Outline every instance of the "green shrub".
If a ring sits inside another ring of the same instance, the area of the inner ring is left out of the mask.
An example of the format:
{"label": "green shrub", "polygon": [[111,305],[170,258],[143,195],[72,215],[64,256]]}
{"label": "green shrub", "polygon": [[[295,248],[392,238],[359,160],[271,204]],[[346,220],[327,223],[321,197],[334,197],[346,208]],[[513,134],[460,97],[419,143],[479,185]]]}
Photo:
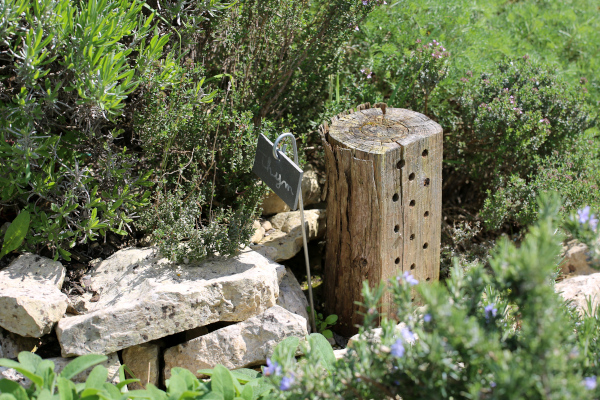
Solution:
{"label": "green shrub", "polygon": [[[373,340],[370,330],[379,318],[377,304],[383,293],[383,287],[370,289],[366,283],[363,292],[365,303],[365,327],[361,329],[362,338],[354,343],[347,356],[334,365],[335,374],[327,375],[316,367],[283,365],[282,375],[295,377],[281,398],[301,399],[308,398],[432,398],[563,399],[597,397],[596,378],[598,371],[596,341],[600,326],[597,317],[587,314],[581,317],[563,302],[552,286],[556,274],[561,237],[556,235],[556,220],[560,204],[556,199],[548,196],[541,199],[538,222],[529,231],[519,249],[507,240],[499,243],[490,262],[491,274],[480,264],[466,271],[456,268],[445,285],[437,283],[419,286],[408,272],[389,283],[396,303],[397,318],[407,325],[398,331],[395,322],[383,318],[381,340]],[[417,299],[412,301],[416,289]]]}
{"label": "green shrub", "polygon": [[585,105],[585,98],[581,91],[562,82],[555,72],[524,58],[499,63],[494,71],[472,78],[466,77],[458,108],[462,127],[451,133],[444,144],[447,161],[452,163],[458,171],[479,184],[515,174],[524,177],[537,170],[540,158],[551,155],[553,151],[565,151],[574,138],[580,137],[593,123]]}
{"label": "green shrub", "polygon": [[540,193],[556,191],[561,193],[564,199],[562,214],[565,218],[573,211],[588,205],[596,209],[600,208],[598,193],[600,186],[600,143],[595,139],[580,139],[574,142],[562,152],[555,151],[549,156],[540,161],[537,171],[532,172],[528,177],[522,178],[517,175],[512,175],[505,180],[499,180],[494,190],[490,190],[482,211],[482,216],[489,227],[496,228],[507,220],[527,225],[536,219],[538,208],[535,199]]}
{"label": "green shrub", "polygon": [[18,211],[27,211],[32,216],[24,246],[38,252],[46,248],[68,260],[70,255],[69,248],[104,235],[109,231],[122,235],[131,231],[131,223],[141,208],[149,204],[150,171],[141,171],[138,157],[127,148],[128,125],[121,120],[136,109],[126,102],[132,96],[150,69],[156,72],[152,79],[163,88],[179,83],[182,74],[181,67],[166,49],[170,36],[154,29],[153,15],[144,15],[142,3],[125,0],[91,0],[84,2],[73,2],[69,0],[11,0],[2,4],[3,23],[0,38],[5,61],[0,97],[0,199],[4,215],[16,215]]}

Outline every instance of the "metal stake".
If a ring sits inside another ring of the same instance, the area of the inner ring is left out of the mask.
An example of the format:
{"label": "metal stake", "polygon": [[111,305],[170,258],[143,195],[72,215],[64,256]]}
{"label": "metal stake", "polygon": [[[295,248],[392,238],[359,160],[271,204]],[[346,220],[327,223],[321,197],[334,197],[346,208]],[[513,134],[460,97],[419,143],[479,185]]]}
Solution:
{"label": "metal stake", "polygon": [[[309,296],[309,300],[311,312],[310,316],[311,320],[312,331],[317,333],[315,318],[315,313],[312,289],[311,277],[308,252],[306,231],[305,226],[305,221],[303,204],[302,191],[300,190],[298,201],[300,210],[302,229],[302,235],[307,277]],[[292,145],[294,153],[294,161],[299,167],[298,159],[298,155],[295,137],[290,133],[282,133],[275,141],[273,145],[273,156],[278,160],[279,158],[277,154],[277,146],[282,139],[289,137],[292,139]],[[285,153],[285,144],[281,149]]]}

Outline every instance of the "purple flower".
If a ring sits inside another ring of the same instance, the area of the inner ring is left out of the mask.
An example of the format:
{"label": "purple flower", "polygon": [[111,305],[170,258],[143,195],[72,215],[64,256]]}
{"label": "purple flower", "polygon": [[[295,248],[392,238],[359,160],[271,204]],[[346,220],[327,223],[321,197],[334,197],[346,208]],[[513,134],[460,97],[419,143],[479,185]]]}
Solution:
{"label": "purple flower", "polygon": [[288,376],[283,377],[280,384],[280,390],[285,391],[290,390],[294,382],[294,378],[292,374],[291,376],[288,377]]}
{"label": "purple flower", "polygon": [[416,335],[407,328],[405,327],[401,329],[401,334],[404,340],[404,341],[409,342],[407,343],[414,342],[416,339]]}
{"label": "purple flower", "polygon": [[369,72],[369,75],[368,73],[367,77],[369,80],[372,76],[372,72]]}
{"label": "purple flower", "polygon": [[496,304],[492,303],[484,307],[486,319],[488,319],[491,317],[489,316],[496,317],[497,313],[497,308],[495,308],[495,305]]}
{"label": "purple flower", "polygon": [[361,73],[365,73],[365,69],[361,69],[360,71]]}
{"label": "purple flower", "polygon": [[596,214],[592,214],[592,215],[589,222],[590,228],[595,232],[596,232],[598,224],[598,218],[594,215]]}
{"label": "purple flower", "polygon": [[404,353],[405,353],[405,349],[402,342],[402,339],[398,339],[391,347],[391,354],[396,357],[403,357]]}
{"label": "purple flower", "polygon": [[580,224],[584,224],[587,223],[590,218],[590,206],[586,206],[586,207],[580,210],[578,210],[577,214],[579,218],[578,219],[578,220]]}
{"label": "purple flower", "polygon": [[407,271],[406,270],[403,274],[403,279],[411,286],[417,285],[418,284],[418,280],[417,280]]}
{"label": "purple flower", "polygon": [[584,378],[582,382],[585,387],[589,390],[593,390],[596,388],[597,384],[597,380],[596,376],[592,376]]}
{"label": "purple flower", "polygon": [[354,30],[356,31],[359,31],[359,27],[357,26],[356,25]]}
{"label": "purple flower", "polygon": [[425,314],[423,318],[424,322],[428,323],[430,322],[432,318],[430,314],[428,313],[426,314]]}
{"label": "purple flower", "polygon": [[387,2],[384,0],[383,3],[385,5],[387,5]]}
{"label": "purple flower", "polygon": [[271,361],[269,357],[266,360],[267,367],[263,367],[263,374],[266,376],[274,375],[276,376],[281,375],[282,371],[282,369],[280,365],[275,361]]}
{"label": "purple flower", "polygon": [[490,382],[490,387],[492,388],[496,387],[496,383],[493,381]]}
{"label": "purple flower", "polygon": [[363,0],[362,3],[363,5],[367,6],[368,5],[368,1],[367,0]]}

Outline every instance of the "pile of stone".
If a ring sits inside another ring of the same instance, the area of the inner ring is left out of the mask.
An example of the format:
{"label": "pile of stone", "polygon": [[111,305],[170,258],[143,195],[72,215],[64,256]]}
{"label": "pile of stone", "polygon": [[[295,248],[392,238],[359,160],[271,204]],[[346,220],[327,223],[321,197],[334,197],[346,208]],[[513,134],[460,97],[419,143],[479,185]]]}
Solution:
{"label": "pile of stone", "polygon": [[[105,260],[94,264],[91,270],[82,280],[85,292],[76,296],[68,296],[62,292],[66,271],[60,262],[30,254],[22,255],[0,273],[0,358],[16,358],[20,351],[36,351],[45,335],[54,335],[60,345],[61,357],[52,357],[58,371],[75,356],[93,353],[108,355],[108,360],[104,364],[110,371],[110,379],[115,381],[122,361],[142,382],[133,385],[134,390],[149,382],[159,386],[168,378],[172,367],[185,367],[194,372],[220,364],[232,369],[263,364],[278,343],[290,336],[305,337],[309,332],[306,298],[295,276],[278,262],[292,258],[302,250],[301,218],[298,211],[292,212],[276,195],[270,194],[263,201],[263,218],[255,223],[254,245],[231,258],[215,257],[198,264],[173,264],[159,254],[155,248],[124,249]],[[321,201],[322,184],[313,168],[307,168],[302,183],[304,206],[313,206]],[[309,240],[321,239],[325,232],[325,210],[312,208],[304,213]],[[0,377],[26,382],[25,378],[12,369],[0,368]],[[76,380],[85,380],[85,372]]]}
{"label": "pile of stone", "polygon": [[580,313],[583,313],[587,308],[588,299],[591,300],[594,310],[600,305],[600,271],[591,267],[590,262],[589,249],[585,244],[581,243],[576,240],[572,240],[566,244],[563,250],[563,259],[560,265],[561,271],[561,275],[564,279],[556,283],[555,290],[567,301],[577,308]]}
{"label": "pile of stone", "polygon": [[[95,267],[88,278],[88,291],[80,298],[70,299],[60,290],[65,279],[65,269],[60,262],[29,254],[22,255],[0,273],[0,357],[15,358],[20,351],[34,351],[40,337],[55,332],[61,348],[62,358],[53,358],[58,370],[68,362],[70,357],[92,353],[109,355],[109,360],[105,364],[111,372],[111,379],[116,379],[116,371],[120,365],[119,356],[142,382],[158,385],[169,376],[171,367],[184,367],[193,371],[222,364],[232,369],[263,364],[276,345],[288,336],[305,337],[308,333],[307,302],[298,282],[289,270],[249,248],[232,258],[216,257],[199,264],[174,264],[159,255],[154,248],[121,250]],[[13,371],[4,369],[0,374],[13,379],[24,379]],[[210,332],[206,327],[220,322],[221,327]],[[178,335],[181,343],[167,348]]]}

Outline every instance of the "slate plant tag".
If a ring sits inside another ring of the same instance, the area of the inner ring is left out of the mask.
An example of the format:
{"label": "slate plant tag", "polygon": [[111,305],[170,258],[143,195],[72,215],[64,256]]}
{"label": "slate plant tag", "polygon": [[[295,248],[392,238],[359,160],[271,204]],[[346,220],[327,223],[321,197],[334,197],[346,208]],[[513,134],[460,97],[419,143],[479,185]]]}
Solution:
{"label": "slate plant tag", "polygon": [[253,172],[264,182],[289,206],[292,211],[297,208],[303,174],[303,171],[291,160],[286,155],[279,151],[277,152],[279,160],[273,156],[273,143],[262,134],[260,134],[258,140],[255,160],[253,168]]}

